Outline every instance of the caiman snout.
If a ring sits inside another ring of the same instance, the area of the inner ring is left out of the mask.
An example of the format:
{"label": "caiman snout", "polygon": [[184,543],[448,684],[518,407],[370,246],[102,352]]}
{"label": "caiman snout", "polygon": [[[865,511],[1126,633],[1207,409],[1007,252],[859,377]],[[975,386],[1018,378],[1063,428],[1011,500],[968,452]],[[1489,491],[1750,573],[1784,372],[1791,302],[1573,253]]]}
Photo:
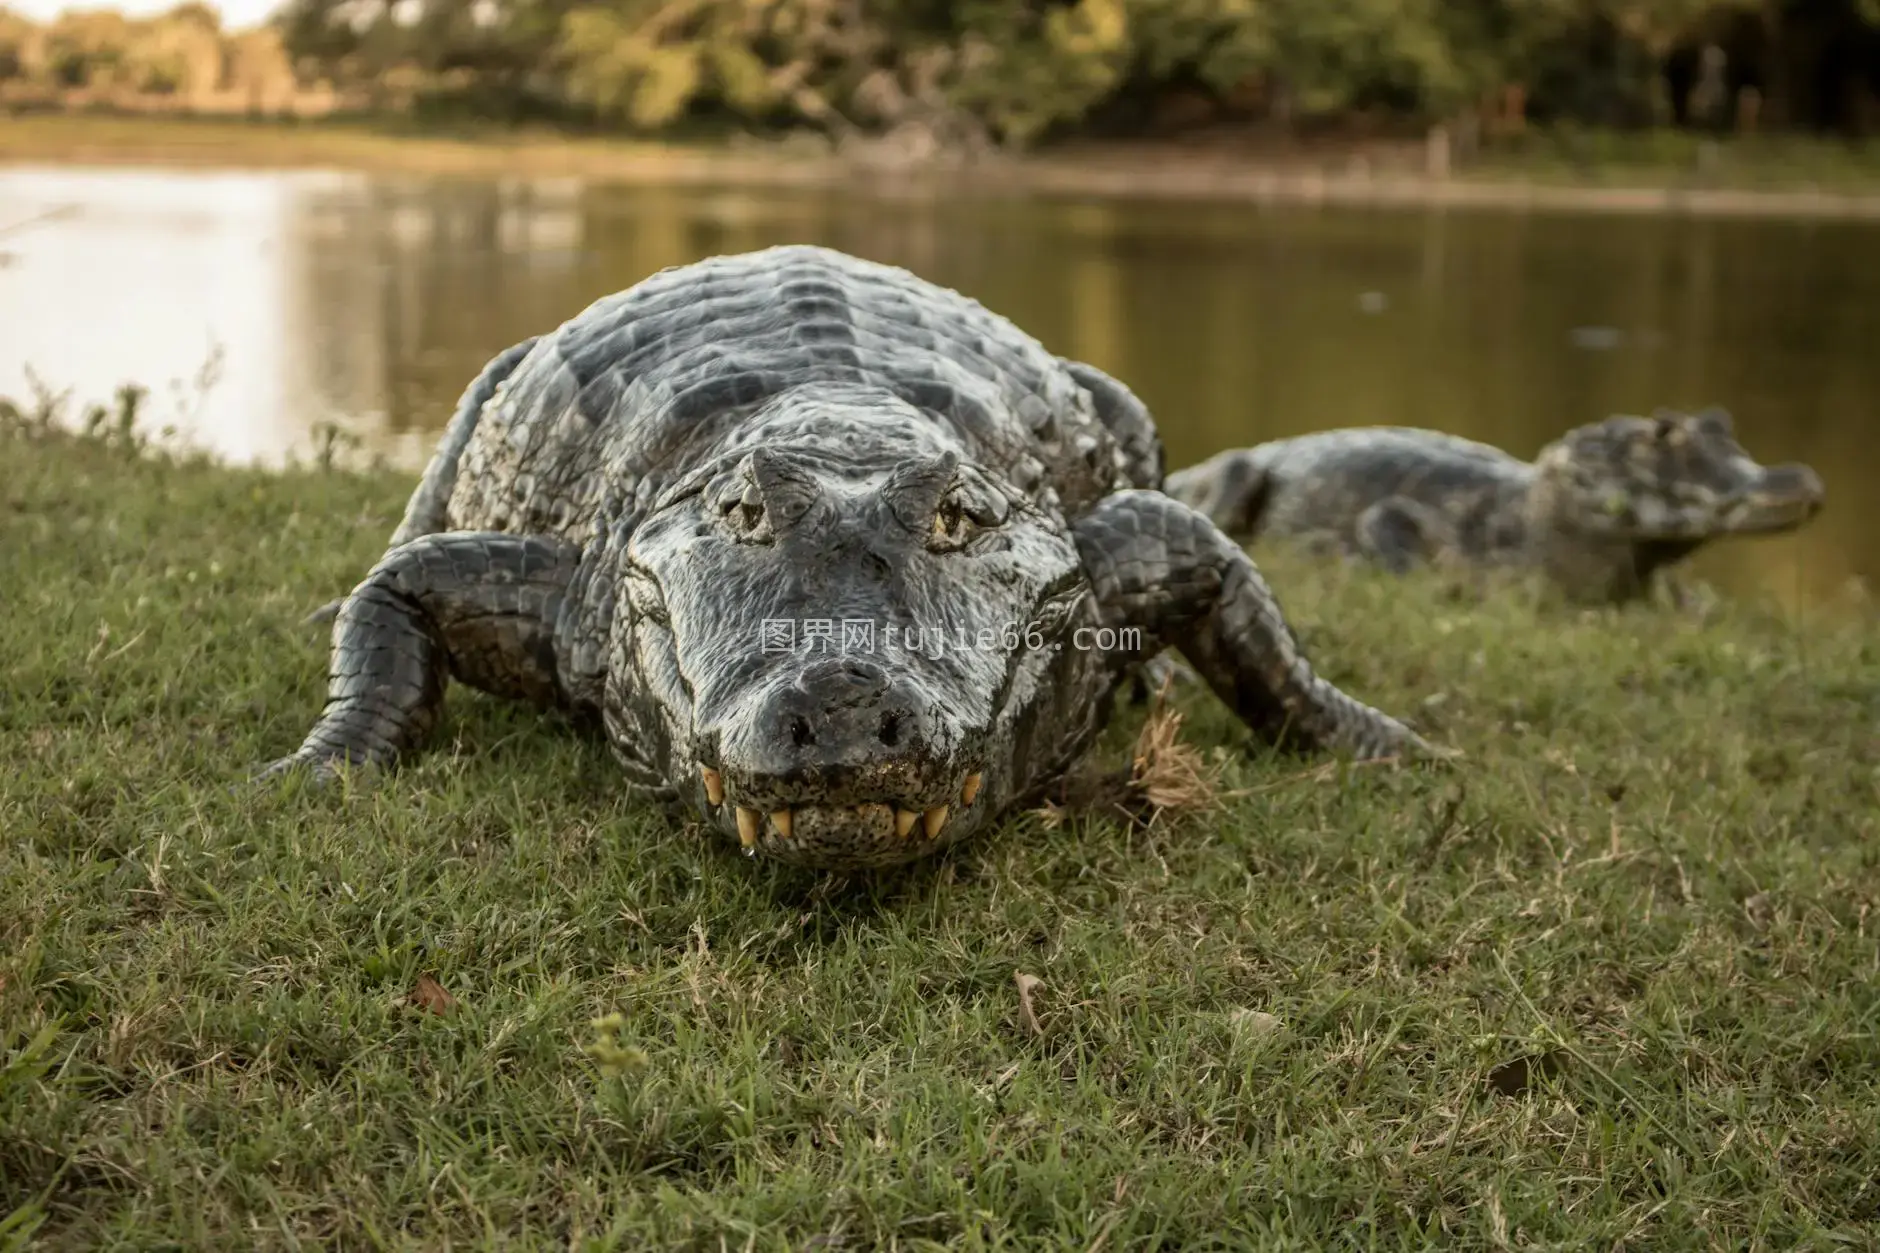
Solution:
{"label": "caiman snout", "polygon": [[702,789],[708,809],[721,825],[734,825],[742,845],[821,864],[880,863],[917,855],[950,831],[948,826],[979,797],[982,774],[955,763],[953,747],[963,738],[947,730],[941,713],[913,675],[893,672],[868,659],[843,658],[818,661],[741,702],[716,730],[702,735],[697,744]]}
{"label": "caiman snout", "polygon": [[883,668],[867,660],[845,659],[818,663],[802,673],[797,680],[771,697],[758,719],[766,747],[775,747],[788,768],[855,765],[864,760],[893,755],[904,739],[911,741],[925,737],[925,703],[904,685],[894,685]]}
{"label": "caiman snout", "polygon": [[1734,501],[1729,512],[1731,530],[1746,533],[1787,530],[1803,525],[1815,516],[1825,505],[1825,485],[1817,472],[1805,464],[1794,463],[1768,467],[1749,488]]}

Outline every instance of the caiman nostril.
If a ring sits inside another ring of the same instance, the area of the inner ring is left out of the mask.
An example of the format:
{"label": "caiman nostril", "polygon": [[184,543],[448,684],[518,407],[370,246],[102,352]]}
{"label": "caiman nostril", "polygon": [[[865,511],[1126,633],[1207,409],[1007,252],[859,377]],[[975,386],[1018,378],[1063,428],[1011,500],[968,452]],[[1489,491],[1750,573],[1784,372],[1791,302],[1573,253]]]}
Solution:
{"label": "caiman nostril", "polygon": [[790,732],[793,744],[799,748],[815,744],[815,737],[808,721],[799,715],[791,719],[790,726]]}
{"label": "caiman nostril", "polygon": [[879,738],[882,744],[889,747],[895,747],[899,741],[901,714],[892,711],[882,714],[879,731]]}

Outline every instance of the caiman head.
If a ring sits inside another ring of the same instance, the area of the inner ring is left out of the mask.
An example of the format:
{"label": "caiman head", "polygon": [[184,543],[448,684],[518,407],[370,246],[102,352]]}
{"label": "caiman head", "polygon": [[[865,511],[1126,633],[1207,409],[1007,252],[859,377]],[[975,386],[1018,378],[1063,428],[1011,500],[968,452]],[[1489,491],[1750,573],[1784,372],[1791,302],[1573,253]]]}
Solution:
{"label": "caiman head", "polygon": [[1073,541],[1062,523],[1000,480],[927,436],[884,452],[879,440],[856,439],[856,447],[764,447],[728,454],[673,490],[633,532],[624,569],[641,709],[634,721],[657,738],[665,776],[711,825],[755,853],[829,869],[880,867],[912,860],[969,834],[989,820],[1051,749],[1062,693],[1092,694],[1077,670],[1096,664],[1071,638],[1096,615]]}
{"label": "caiman head", "polygon": [[1825,488],[1817,472],[1802,463],[1763,467],[1736,441],[1729,413],[1714,407],[1689,415],[1662,409],[1651,417],[1618,416],[1573,430],[1543,450],[1537,461],[1541,492],[1555,525],[1602,540],[1661,545],[1685,553],[1707,540],[1724,536],[1774,533],[1800,528],[1824,506]]}

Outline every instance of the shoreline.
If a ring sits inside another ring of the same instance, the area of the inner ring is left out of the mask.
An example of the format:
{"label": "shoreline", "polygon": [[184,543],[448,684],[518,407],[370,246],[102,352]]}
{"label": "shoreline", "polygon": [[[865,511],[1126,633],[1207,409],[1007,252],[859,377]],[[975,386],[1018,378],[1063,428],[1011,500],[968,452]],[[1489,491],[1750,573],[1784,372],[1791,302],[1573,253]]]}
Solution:
{"label": "shoreline", "polygon": [[836,155],[783,142],[764,145],[680,143],[503,131],[477,138],[402,133],[358,123],[283,123],[118,115],[55,114],[8,117],[0,128],[0,168],[38,165],[240,169],[337,169],[453,177],[581,178],[626,185],[735,185],[808,189],[877,185],[936,192],[1252,204],[1264,206],[1455,209],[1686,216],[1880,220],[1880,180],[1843,189],[1801,179],[1770,187],[1696,183],[1687,169],[1660,169],[1661,181],[1609,165],[1598,182],[1516,173],[1494,161],[1448,176],[1373,168],[1359,155],[1336,171],[1298,159],[1287,161],[1138,144],[1085,145],[1077,149],[934,164]]}

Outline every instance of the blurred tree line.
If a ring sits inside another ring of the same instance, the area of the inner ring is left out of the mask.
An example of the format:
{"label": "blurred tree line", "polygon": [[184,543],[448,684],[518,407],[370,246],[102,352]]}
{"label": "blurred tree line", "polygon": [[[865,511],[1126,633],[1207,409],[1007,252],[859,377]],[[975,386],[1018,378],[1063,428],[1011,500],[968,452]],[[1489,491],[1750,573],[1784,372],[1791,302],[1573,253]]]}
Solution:
{"label": "blurred tree line", "polygon": [[[813,128],[838,139],[915,127],[945,144],[1022,146],[1059,135],[1155,135],[1206,125],[1263,125],[1283,133],[1414,133],[1435,123],[1486,136],[1534,123],[1639,128],[1664,125],[1867,133],[1880,128],[1880,0],[291,0],[273,26],[301,81],[324,80],[368,109],[585,124],[646,133],[728,125],[765,132]],[[67,80],[125,72],[125,61],[68,40],[36,69]],[[26,73],[5,20],[0,10],[0,78]]]}
{"label": "blurred tree line", "polygon": [[136,20],[110,10],[72,10],[42,25],[0,7],[0,102],[127,104],[221,112],[245,111],[288,112],[319,98],[303,84],[276,28],[240,31],[224,31],[216,11],[191,0],[164,14]]}
{"label": "blurred tree line", "polygon": [[281,24],[288,48],[343,84],[370,87],[398,69],[424,78],[430,95],[487,113],[576,115],[645,132],[711,119],[761,128],[816,127],[839,135],[919,124],[954,141],[1022,145],[1060,133],[1144,133],[1209,122],[1269,122],[1288,130],[1321,127],[1413,128],[1441,121],[1501,128],[1533,120],[1632,128],[1666,123],[1861,131],[1880,125],[1880,0],[293,0]]}

